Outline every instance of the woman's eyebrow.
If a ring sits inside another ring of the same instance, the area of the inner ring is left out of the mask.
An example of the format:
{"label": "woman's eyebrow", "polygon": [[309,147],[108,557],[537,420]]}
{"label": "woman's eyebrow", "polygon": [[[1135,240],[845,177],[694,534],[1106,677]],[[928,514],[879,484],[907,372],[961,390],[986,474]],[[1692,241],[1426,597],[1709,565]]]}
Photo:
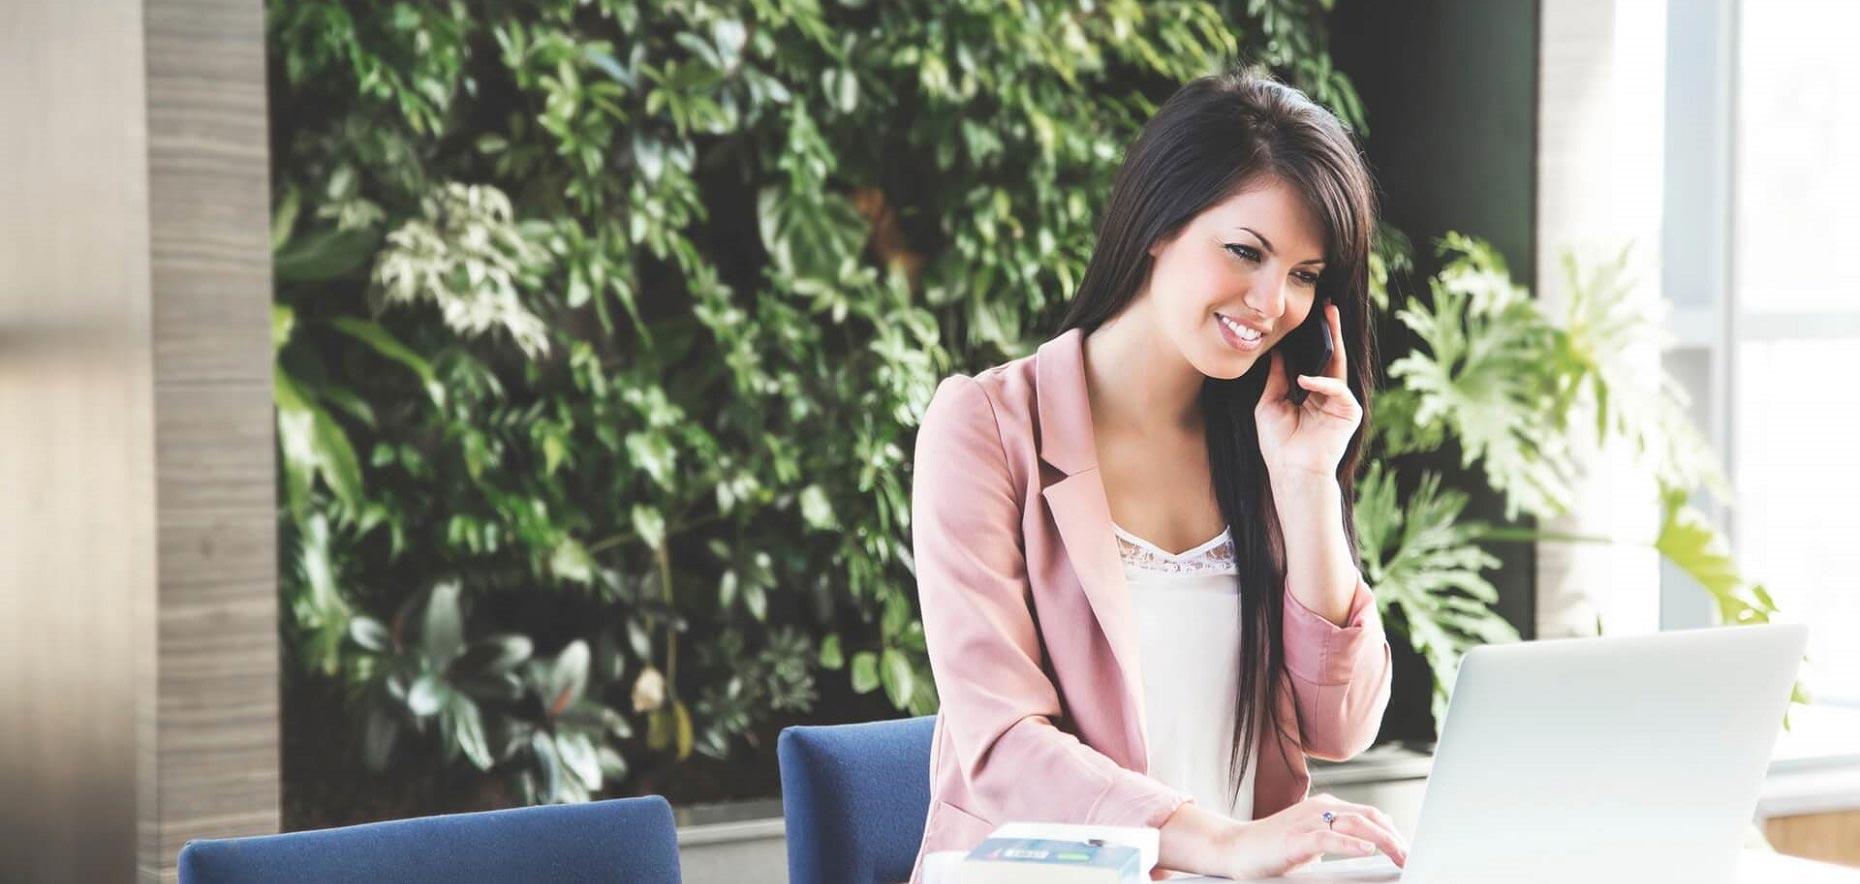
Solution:
{"label": "woman's eyebrow", "polygon": [[[1246,230],[1259,238],[1264,246],[1265,250],[1270,254],[1276,254],[1275,250],[1270,241],[1266,236],[1257,231],[1243,225],[1237,225],[1239,229]],[[1298,263],[1301,264],[1324,263],[1322,258],[1312,258]]]}

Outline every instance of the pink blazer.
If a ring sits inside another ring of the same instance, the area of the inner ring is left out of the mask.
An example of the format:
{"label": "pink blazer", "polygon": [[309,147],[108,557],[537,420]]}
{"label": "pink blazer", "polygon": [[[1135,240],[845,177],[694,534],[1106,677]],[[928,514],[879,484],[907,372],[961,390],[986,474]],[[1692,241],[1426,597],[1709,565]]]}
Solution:
{"label": "pink blazer", "polygon": [[[919,883],[925,853],[972,847],[1004,821],[1045,821],[1157,827],[1189,796],[1146,775],[1148,753],[1134,622],[1097,461],[1084,372],[1082,330],[1073,328],[1043,343],[1035,353],[985,370],[974,376],[952,375],[939,383],[916,438],[912,500],[913,550],[929,658],[940,700],[931,756],[931,805],[911,880]],[[1310,786],[1304,755],[1339,761],[1368,748],[1377,733],[1390,690],[1390,650],[1372,593],[1360,577],[1345,625],[1338,626],[1284,594],[1283,640],[1287,677],[1275,694],[1284,728],[1260,750],[1252,810],[1258,819],[1303,800]],[[1306,726],[1302,738],[1295,732],[1294,703]]]}

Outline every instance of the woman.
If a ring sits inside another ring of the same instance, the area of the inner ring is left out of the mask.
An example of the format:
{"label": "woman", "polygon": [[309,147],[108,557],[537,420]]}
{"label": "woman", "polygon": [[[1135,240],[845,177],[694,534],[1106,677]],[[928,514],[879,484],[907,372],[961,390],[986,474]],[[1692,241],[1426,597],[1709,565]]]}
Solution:
{"label": "woman", "polygon": [[[1341,761],[1372,743],[1389,695],[1391,657],[1374,600],[1357,567],[1350,504],[1372,374],[1366,276],[1376,202],[1370,177],[1341,122],[1297,91],[1257,74],[1236,72],[1188,83],[1146,125],[1116,178],[1089,267],[1060,332],[1028,356],[940,383],[923,419],[914,454],[913,547],[930,660],[941,702],[932,751],[932,802],[912,881],[920,880],[925,853],[972,847],[1004,821],[1056,821],[1160,828],[1160,869],[1242,878],[1276,875],[1327,854],[1383,853],[1404,864],[1407,846],[1381,811],[1309,792],[1305,755]],[[1287,336],[1324,319],[1332,355],[1299,371],[1285,359]]]}

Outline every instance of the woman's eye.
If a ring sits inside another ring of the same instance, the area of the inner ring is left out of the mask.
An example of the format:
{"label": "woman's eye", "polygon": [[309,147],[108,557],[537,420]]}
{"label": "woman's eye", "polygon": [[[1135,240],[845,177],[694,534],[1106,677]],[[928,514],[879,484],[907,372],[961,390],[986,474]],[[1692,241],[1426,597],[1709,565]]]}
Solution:
{"label": "woman's eye", "polygon": [[[1226,244],[1226,249],[1237,256],[1245,260],[1256,263],[1261,260],[1259,252],[1251,247],[1243,244]],[[1319,280],[1319,274],[1307,272],[1301,272],[1294,275],[1306,286],[1316,286]]]}
{"label": "woman's eye", "polygon": [[1237,256],[1249,261],[1258,262],[1260,259],[1259,253],[1250,247],[1242,244],[1228,244],[1226,247],[1229,251]]}

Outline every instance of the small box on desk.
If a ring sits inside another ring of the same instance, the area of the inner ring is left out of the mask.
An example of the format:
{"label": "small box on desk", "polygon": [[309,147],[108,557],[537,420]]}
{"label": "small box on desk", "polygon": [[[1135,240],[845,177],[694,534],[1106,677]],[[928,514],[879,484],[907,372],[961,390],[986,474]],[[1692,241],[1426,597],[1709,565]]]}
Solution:
{"label": "small box on desk", "polygon": [[1139,884],[1147,880],[1141,851],[1132,847],[1100,842],[1095,843],[1038,838],[990,837],[971,850],[959,865],[959,884]]}

